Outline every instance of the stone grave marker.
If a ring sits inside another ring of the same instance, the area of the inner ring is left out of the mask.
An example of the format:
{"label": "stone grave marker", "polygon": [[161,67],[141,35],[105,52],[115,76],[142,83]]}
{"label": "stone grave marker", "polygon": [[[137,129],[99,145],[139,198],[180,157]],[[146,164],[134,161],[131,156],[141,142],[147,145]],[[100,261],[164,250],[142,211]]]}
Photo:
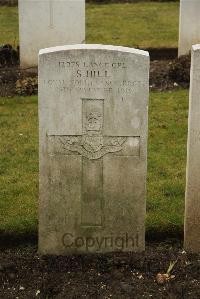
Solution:
{"label": "stone grave marker", "polygon": [[178,54],[179,56],[183,55],[188,54],[191,49],[192,45],[195,44],[200,43],[200,19],[199,14],[200,16],[200,1],[198,0],[180,0],[180,6],[179,27],[179,43]]}
{"label": "stone grave marker", "polygon": [[68,44],[84,43],[85,37],[85,0],[19,0],[19,25],[20,47],[20,64],[22,68],[34,67],[38,65],[38,56],[39,50],[44,48]]}
{"label": "stone grave marker", "polygon": [[39,226],[39,251],[44,254],[62,254],[94,252],[125,251],[142,251],[145,247],[145,193],[147,158],[147,127],[149,59],[148,52],[124,47],[97,45],[73,45],[40,50],[39,57],[39,115],[40,137],[40,193]]}
{"label": "stone grave marker", "polygon": [[200,252],[200,95],[200,45],[193,45],[192,48],[192,52],[190,82],[189,112],[188,131],[187,160],[186,187],[185,217],[185,237],[184,244],[186,249],[195,252]]}

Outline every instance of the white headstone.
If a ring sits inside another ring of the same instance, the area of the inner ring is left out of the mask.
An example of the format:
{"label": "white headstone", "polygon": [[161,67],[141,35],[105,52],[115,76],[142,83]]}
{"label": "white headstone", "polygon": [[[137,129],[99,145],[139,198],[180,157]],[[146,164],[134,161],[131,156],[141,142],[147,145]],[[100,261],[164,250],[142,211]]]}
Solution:
{"label": "white headstone", "polygon": [[200,45],[194,45],[192,48],[191,75],[189,107],[188,138],[187,161],[186,189],[185,217],[185,245],[184,243],[186,249],[195,252],[200,252],[200,95]]}
{"label": "white headstone", "polygon": [[178,54],[179,56],[183,55],[188,54],[191,49],[192,45],[195,44],[200,43],[200,1],[198,0],[180,0],[180,7],[179,28],[179,45]]}
{"label": "white headstone", "polygon": [[44,48],[70,44],[84,43],[85,37],[85,0],[19,0],[19,25],[20,47],[20,64],[22,68],[34,67],[38,65],[38,56],[39,50]]}
{"label": "white headstone", "polygon": [[149,56],[147,52],[124,47],[96,45],[75,45],[40,50],[39,61],[39,115],[40,137],[40,204],[39,237],[39,252],[46,254],[62,254],[86,252],[133,251],[143,251],[145,246],[145,193],[147,158],[147,127]]}

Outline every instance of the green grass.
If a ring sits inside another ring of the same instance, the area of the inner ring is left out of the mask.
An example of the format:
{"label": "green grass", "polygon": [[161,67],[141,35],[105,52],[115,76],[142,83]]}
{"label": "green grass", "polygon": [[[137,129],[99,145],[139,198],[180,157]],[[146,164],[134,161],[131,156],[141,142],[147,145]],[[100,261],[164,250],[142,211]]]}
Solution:
{"label": "green grass", "polygon": [[[151,93],[150,97],[149,118],[148,172],[147,227],[147,231],[154,233],[159,232],[181,232],[183,225],[186,151],[187,121],[188,97],[188,91],[182,89],[181,91],[161,93]],[[0,229],[9,232],[19,232],[32,233],[37,231],[37,213],[38,191],[38,137],[37,96],[30,97],[16,97],[8,99],[0,98],[0,133],[1,137],[0,150]]]}
{"label": "green grass", "polygon": [[178,25],[179,3],[156,3],[152,2],[150,3],[120,4],[100,5],[88,5],[86,13],[87,26],[86,27],[86,39],[87,43],[97,43],[110,44],[134,47],[139,47],[143,48],[147,47],[151,47],[155,48],[160,47],[177,47],[178,41]]}
{"label": "green grass", "polygon": [[3,44],[9,44],[14,45],[15,49],[19,42],[18,31],[18,12],[17,7],[12,7],[0,6],[0,45]]}
{"label": "green grass", "polygon": [[151,93],[149,112],[149,132],[148,155],[148,179],[147,222],[147,229],[153,233],[156,232],[180,232],[183,228],[184,203],[185,189],[185,178],[186,156],[187,132],[188,102],[188,91],[184,90],[175,92],[155,93]]}
{"label": "green grass", "polygon": [[38,138],[37,109],[37,97],[31,97],[21,98],[16,97],[11,99],[0,98],[0,133],[1,137],[0,148],[0,226],[1,230],[21,232],[32,232],[36,230],[37,220],[38,183]]}
{"label": "green grass", "polygon": [[[160,47],[177,47],[178,39],[178,25],[179,3],[175,2],[163,3],[150,2],[144,3],[97,5],[98,4],[87,4],[86,9],[86,43],[98,43],[118,45],[143,48],[147,47],[151,47],[155,48]],[[10,43],[15,46],[19,43],[18,36],[18,14],[17,7],[0,7],[0,44]]]}
{"label": "green grass", "polygon": [[[183,228],[186,151],[188,93],[185,89],[180,91],[161,93],[151,93],[150,97],[149,120],[148,172],[147,217],[147,231],[151,233],[180,232]],[[28,97],[0,98],[0,132],[1,136],[0,149],[0,229],[7,232],[32,233],[37,231],[38,174],[38,131],[37,108],[37,97]],[[178,39],[178,17],[179,3],[154,3],[119,4],[102,5],[88,4],[86,8],[86,43],[99,43],[112,44],[136,47],[176,47]],[[10,43],[15,46],[18,44],[18,15],[16,7],[0,7],[0,44]]]}

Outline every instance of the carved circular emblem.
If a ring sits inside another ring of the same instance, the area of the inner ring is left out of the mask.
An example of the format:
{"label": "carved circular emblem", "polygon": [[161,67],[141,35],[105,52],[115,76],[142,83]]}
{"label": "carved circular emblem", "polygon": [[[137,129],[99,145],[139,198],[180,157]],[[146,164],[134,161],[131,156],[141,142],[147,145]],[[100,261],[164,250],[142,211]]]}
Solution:
{"label": "carved circular emblem", "polygon": [[92,136],[86,135],[84,136],[83,137],[83,142],[82,146],[84,147],[86,151],[91,152],[96,152],[100,150],[103,146],[103,137],[101,136]]}

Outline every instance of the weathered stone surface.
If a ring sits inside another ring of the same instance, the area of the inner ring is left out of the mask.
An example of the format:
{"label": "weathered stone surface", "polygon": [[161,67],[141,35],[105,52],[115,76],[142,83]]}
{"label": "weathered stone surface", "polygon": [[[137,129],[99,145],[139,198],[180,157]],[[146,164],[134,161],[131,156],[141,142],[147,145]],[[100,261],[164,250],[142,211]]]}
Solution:
{"label": "weathered stone surface", "polygon": [[185,216],[185,245],[184,243],[186,249],[195,252],[200,252],[200,100],[199,96],[200,92],[200,45],[194,45],[192,49],[191,74],[190,89],[189,110],[188,135],[187,164],[186,187],[186,193]]}
{"label": "weathered stone surface", "polygon": [[85,37],[85,0],[19,0],[19,24],[20,46],[20,64],[22,68],[33,67],[38,66],[38,56],[39,50],[44,48],[71,44],[84,43]]}
{"label": "weathered stone surface", "polygon": [[40,51],[39,60],[39,114],[40,136],[40,192],[39,249],[40,253],[57,254],[64,254],[86,252],[106,252],[119,250],[126,251],[143,251],[145,246],[145,197],[147,146],[147,121],[149,58],[147,52],[129,48],[121,47],[97,45],[77,45],[45,49]]}
{"label": "weathered stone surface", "polygon": [[200,17],[199,19],[200,11],[200,1],[198,0],[180,0],[180,7],[179,28],[179,45],[178,54],[179,56],[183,55],[188,54],[191,49],[192,45],[199,43],[200,43]]}

